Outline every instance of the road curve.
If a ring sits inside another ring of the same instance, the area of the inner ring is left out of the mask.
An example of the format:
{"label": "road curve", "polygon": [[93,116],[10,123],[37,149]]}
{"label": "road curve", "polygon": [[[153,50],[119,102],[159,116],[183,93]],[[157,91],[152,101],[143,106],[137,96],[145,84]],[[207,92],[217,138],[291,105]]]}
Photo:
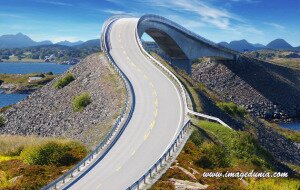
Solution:
{"label": "road curve", "polygon": [[122,135],[102,160],[87,173],[68,188],[73,189],[93,189],[116,190],[126,189],[148,171],[151,166],[156,162],[175,139],[183,124],[184,116],[184,107],[182,99],[178,90],[168,77],[167,77],[146,58],[140,50],[135,35],[138,19],[136,18],[121,18],[113,23],[109,35],[111,45],[110,54],[115,62],[128,78],[133,87],[136,101],[134,111],[131,119]]}

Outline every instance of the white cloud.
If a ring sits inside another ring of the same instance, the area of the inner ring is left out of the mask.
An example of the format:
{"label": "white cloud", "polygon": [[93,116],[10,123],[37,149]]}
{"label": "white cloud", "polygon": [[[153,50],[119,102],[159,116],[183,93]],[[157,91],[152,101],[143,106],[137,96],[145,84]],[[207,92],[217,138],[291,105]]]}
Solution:
{"label": "white cloud", "polygon": [[62,1],[55,1],[41,0],[34,0],[35,2],[40,3],[50,4],[60,6],[73,6],[73,4],[64,2]]}
{"label": "white cloud", "polygon": [[9,17],[14,18],[23,18],[23,16],[17,14],[5,13],[0,13],[0,17],[4,17],[5,18]]}
{"label": "white cloud", "polygon": [[118,14],[126,14],[126,12],[125,11],[117,10],[110,9],[107,9],[103,10],[103,12],[111,14],[115,14],[113,15]]}
{"label": "white cloud", "polygon": [[258,3],[261,1],[257,0],[230,0],[233,2],[240,2],[253,3]]}
{"label": "white cloud", "polygon": [[279,30],[281,30],[285,29],[285,27],[279,24],[270,22],[264,22],[265,25],[268,25],[273,27]]}
{"label": "white cloud", "polygon": [[[231,31],[235,31],[240,30],[243,32],[252,32],[256,34],[262,34],[262,32],[251,25],[244,19],[238,15],[231,12],[224,8],[218,7],[212,4],[214,1],[194,0],[172,0],[174,1],[166,0],[134,0],[125,5],[128,7],[134,7],[141,4],[145,7],[150,10],[159,10],[159,14],[166,17],[171,18],[172,20],[181,24],[188,28],[194,29],[198,29],[206,24],[206,27],[212,26],[222,30]],[[120,6],[126,6],[119,0],[105,0],[114,3]],[[230,0],[237,2],[259,2],[256,0]],[[185,15],[185,19],[183,16],[178,15]],[[189,18],[193,17],[193,19],[186,19]],[[175,14],[178,17],[174,17]]]}

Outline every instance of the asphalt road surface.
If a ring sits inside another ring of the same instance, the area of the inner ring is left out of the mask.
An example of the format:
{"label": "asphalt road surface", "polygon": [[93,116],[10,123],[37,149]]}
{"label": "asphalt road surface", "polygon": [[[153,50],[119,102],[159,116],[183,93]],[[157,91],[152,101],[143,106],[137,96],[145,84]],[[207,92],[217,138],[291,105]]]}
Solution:
{"label": "asphalt road surface", "polygon": [[121,190],[126,189],[142,176],[162,155],[175,139],[181,128],[184,119],[183,110],[184,106],[178,90],[172,82],[141,53],[135,38],[135,31],[138,20],[137,18],[122,18],[113,23],[109,38],[112,46],[110,53],[116,63],[125,74],[133,85],[136,101],[136,103],[132,118],[127,127],[116,143],[104,158],[93,168],[85,175],[69,188],[78,190],[86,189]]}

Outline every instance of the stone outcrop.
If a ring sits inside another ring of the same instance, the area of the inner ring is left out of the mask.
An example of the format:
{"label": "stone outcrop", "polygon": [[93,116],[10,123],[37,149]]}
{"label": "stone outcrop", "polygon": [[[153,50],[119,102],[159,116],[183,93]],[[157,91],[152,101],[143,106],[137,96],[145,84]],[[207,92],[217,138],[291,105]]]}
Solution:
{"label": "stone outcrop", "polygon": [[185,180],[181,180],[172,178],[168,180],[173,183],[175,187],[176,190],[198,190],[207,189],[208,187],[208,185],[203,185],[198,182],[193,182]]}
{"label": "stone outcrop", "polygon": [[[116,75],[104,56],[99,54],[93,54],[68,70],[75,76],[75,80],[63,88],[58,90],[52,86],[61,76],[56,78],[40,89],[34,92],[26,99],[14,105],[4,113],[7,122],[0,130],[0,134],[38,135],[41,136],[59,136],[77,139],[90,146],[96,145],[112,126],[116,118],[120,113],[124,103],[125,95],[124,87],[122,81]],[[72,109],[72,99],[77,95],[85,92],[90,93],[92,101],[82,112],[74,112]]]}
{"label": "stone outcrop", "polygon": [[300,73],[299,71],[283,67],[260,61],[253,60],[245,58],[241,58],[241,60],[234,62],[228,62],[206,61],[193,65],[192,73],[192,77],[198,81],[204,84],[215,92],[226,101],[231,101],[243,106],[251,113],[259,117],[270,120],[279,121],[288,121],[291,119],[300,119]]}

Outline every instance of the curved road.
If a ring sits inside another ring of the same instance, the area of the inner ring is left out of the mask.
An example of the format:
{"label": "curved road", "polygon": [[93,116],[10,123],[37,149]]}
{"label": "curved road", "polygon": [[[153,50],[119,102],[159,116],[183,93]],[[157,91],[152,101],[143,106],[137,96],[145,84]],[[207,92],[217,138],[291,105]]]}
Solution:
{"label": "curved road", "polygon": [[134,18],[123,18],[114,22],[109,36],[111,44],[111,48],[110,53],[116,63],[125,74],[133,85],[136,101],[135,107],[132,118],[127,127],[116,143],[104,158],[84,176],[69,188],[72,189],[93,189],[116,190],[126,189],[143,175],[161,156],[170,145],[175,138],[181,128],[184,119],[183,106],[182,100],[177,89],[172,82],[143,55],[138,46],[135,36],[135,31],[138,19]]}

